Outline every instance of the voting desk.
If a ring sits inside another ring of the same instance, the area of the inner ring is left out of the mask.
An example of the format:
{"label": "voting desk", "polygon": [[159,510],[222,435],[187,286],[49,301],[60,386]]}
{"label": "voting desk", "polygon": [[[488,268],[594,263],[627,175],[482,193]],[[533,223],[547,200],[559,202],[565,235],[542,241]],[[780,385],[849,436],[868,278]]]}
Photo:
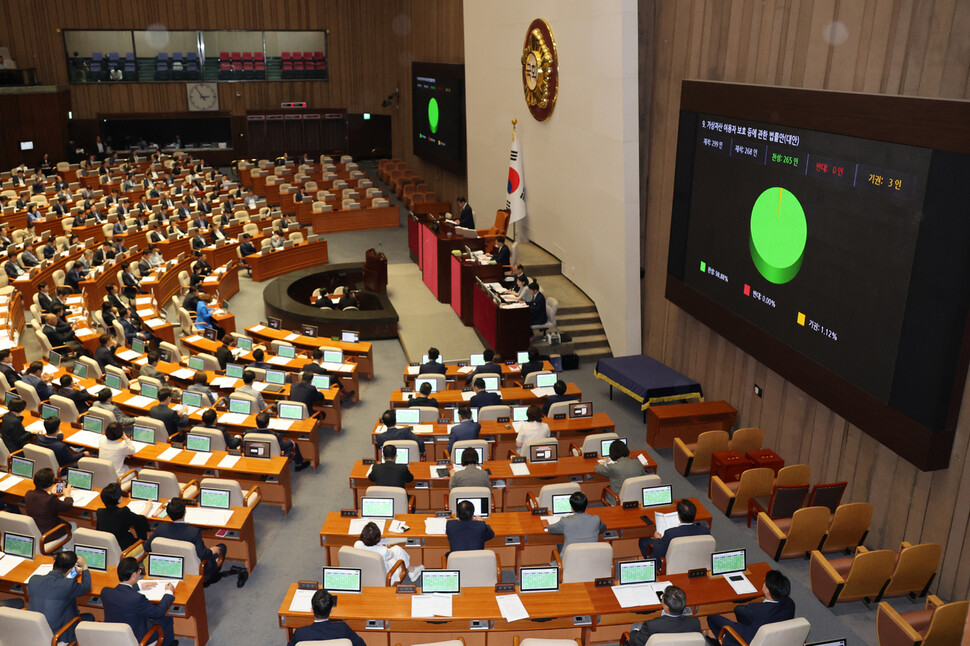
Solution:
{"label": "voting desk", "polygon": [[[446,389],[460,389],[464,388],[469,375],[476,369],[470,366],[467,361],[459,361],[455,363],[445,363]],[[521,384],[521,367],[518,363],[504,361],[501,365],[502,385],[510,387]],[[419,373],[420,363],[412,363],[405,368],[403,378],[405,387],[413,387],[414,381],[421,376]],[[554,371],[552,364],[544,360],[542,370],[547,371]]]}
{"label": "voting desk", "polygon": [[268,252],[259,252],[246,256],[246,260],[251,266],[253,282],[259,282],[297,270],[320,265],[328,264],[327,244],[326,240],[321,239],[313,242],[305,241],[288,248],[283,248]]}
{"label": "voting desk", "polygon": [[260,324],[245,328],[246,333],[257,342],[267,344],[275,340],[284,340],[303,350],[313,350],[317,348],[329,348],[340,349],[349,357],[356,362],[361,373],[372,379],[374,378],[373,350],[370,342],[362,341],[351,343],[345,342],[327,337],[310,337],[288,330],[275,330]]}
{"label": "voting desk", "polygon": [[528,306],[513,305],[500,305],[480,283],[476,283],[472,291],[473,305],[473,320],[476,333],[486,346],[491,348],[505,359],[529,348],[531,332],[530,321],[530,310]]}
{"label": "voting desk", "polygon": [[451,273],[451,307],[466,326],[472,326],[474,322],[474,311],[473,292],[476,278],[486,282],[501,282],[504,278],[506,266],[495,264],[482,264],[475,260],[470,260],[462,256],[453,256],[450,261]]}
{"label": "voting desk", "polygon": [[[207,644],[209,637],[207,616],[202,576],[186,574],[183,580],[177,582],[173,603],[166,614],[174,618],[174,630],[178,637],[191,639],[200,646]],[[24,561],[0,577],[0,595],[4,598],[18,598],[24,601],[26,607],[26,583],[40,566],[53,563],[54,557],[39,555],[30,560]],[[96,620],[104,621],[103,606],[99,596],[103,588],[116,587],[119,583],[116,568],[110,568],[104,572],[90,570],[92,582],[91,593],[77,598],[80,612],[88,612],[94,615]]]}
{"label": "voting desk", "polygon": [[[591,433],[604,433],[615,432],[615,424],[606,413],[596,413],[592,417],[571,419],[555,419],[546,417],[542,420],[550,426],[551,439],[559,442],[559,455],[566,456],[571,444],[581,447],[584,438]],[[488,441],[490,450],[487,458],[502,458],[515,449],[516,429],[513,423],[499,422],[490,420],[481,422],[480,438]],[[449,439],[449,433],[452,423],[445,424],[437,423],[425,423],[412,426],[416,435],[425,440],[426,456],[429,461],[445,460]],[[383,430],[383,425],[378,421],[371,432],[375,445],[375,458],[380,458],[380,453],[376,445],[376,435]]]}
{"label": "voting desk", "polygon": [[[595,473],[594,468],[598,463],[597,458],[584,458],[580,456],[561,456],[556,462],[531,462],[522,464],[528,469],[523,475],[515,475],[512,462],[508,460],[486,460],[482,467],[490,472],[489,477],[493,484],[492,497],[494,509],[501,511],[526,508],[526,495],[531,492],[536,496],[542,485],[554,482],[577,482],[590,500],[599,500],[605,487],[609,484],[609,479]],[[438,465],[433,462],[410,462],[408,466],[415,479],[407,488],[408,493],[415,496],[416,509],[425,512],[448,509],[449,474],[442,477],[437,474],[438,469],[448,469],[450,465]],[[354,494],[355,507],[359,506],[359,500],[373,483],[367,478],[372,466],[357,460],[353,466],[349,476],[350,487]],[[643,455],[645,473],[653,472],[657,467],[642,450],[630,453],[634,460]]]}
{"label": "voting desk", "polygon": [[[545,399],[546,395],[538,395],[534,393],[532,388],[518,387],[502,387],[499,393],[502,399],[502,405],[512,405],[543,404]],[[466,390],[448,389],[434,394],[433,398],[437,400],[440,408],[455,407],[470,400],[473,394],[471,389]],[[392,393],[390,401],[390,407],[395,408],[406,407],[408,401],[416,394],[412,392],[404,392],[400,389],[396,389]],[[577,402],[582,399],[582,392],[576,384],[569,382],[567,386],[566,395],[575,397]]]}

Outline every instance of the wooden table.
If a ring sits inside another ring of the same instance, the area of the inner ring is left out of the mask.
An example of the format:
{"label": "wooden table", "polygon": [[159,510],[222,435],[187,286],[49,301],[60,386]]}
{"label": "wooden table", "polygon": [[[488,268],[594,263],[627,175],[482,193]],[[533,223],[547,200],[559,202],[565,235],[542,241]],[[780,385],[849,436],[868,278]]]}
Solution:
{"label": "wooden table", "polygon": [[373,229],[396,228],[400,226],[400,208],[394,205],[384,207],[377,207],[343,210],[336,210],[325,212],[311,212],[310,221],[315,234]]}
{"label": "wooden table", "polygon": [[483,265],[475,261],[465,260],[461,257],[453,255],[450,262],[451,280],[451,304],[452,308],[466,326],[472,326],[474,322],[474,304],[473,293],[476,285],[475,278],[480,279],[485,282],[500,282],[504,280],[505,266],[494,264]]}
{"label": "wooden table", "polygon": [[[221,272],[212,274],[204,279],[201,284],[202,291],[211,295],[219,293],[221,299],[228,300],[239,291],[239,264],[233,263],[229,268]],[[225,265],[213,266],[222,269]]]}
{"label": "wooden table", "polygon": [[520,351],[528,350],[531,335],[530,318],[530,311],[528,307],[519,307],[499,306],[480,285],[476,284],[473,290],[473,322],[477,334],[484,344],[504,358],[514,356]]}
{"label": "wooden table", "polygon": [[647,417],[646,442],[654,448],[672,448],[674,437],[679,437],[686,443],[696,442],[698,434],[710,430],[722,430],[729,431],[737,422],[737,411],[724,400],[708,402],[654,406],[649,407],[646,412]]}
{"label": "wooden table", "polygon": [[[176,586],[173,603],[166,614],[174,618],[174,630],[178,637],[191,639],[200,646],[207,644],[209,637],[208,625],[202,577],[198,575],[187,575]],[[26,603],[26,583],[40,565],[53,563],[53,557],[40,555],[29,561],[25,561],[0,578],[0,596],[7,598],[19,598]],[[94,615],[96,620],[104,621],[104,614],[99,595],[104,588],[118,586],[117,568],[109,568],[107,572],[91,571],[92,584],[90,593],[77,598],[81,612],[88,612]]]}
{"label": "wooden table", "polygon": [[[468,361],[463,360],[453,363],[446,363],[446,389],[461,389],[465,387],[468,377],[474,370],[468,365]],[[502,385],[510,387],[521,384],[521,366],[514,361],[505,360],[501,365]],[[413,387],[414,381],[419,377],[420,363],[412,363],[404,369],[403,382],[405,387]],[[544,360],[542,370],[549,371],[554,371],[552,364]]]}
{"label": "wooden table", "polygon": [[339,349],[354,358],[361,373],[373,380],[374,374],[373,348],[371,342],[362,341],[354,343],[350,343],[327,337],[310,337],[288,330],[274,330],[262,324],[246,327],[247,334],[259,343],[270,343],[274,340],[284,340],[299,348],[311,350],[323,347]]}
{"label": "wooden table", "polygon": [[261,253],[251,254],[245,258],[252,268],[252,277],[254,282],[259,282],[297,270],[320,265],[328,264],[327,241],[322,239],[314,242],[307,241],[286,249],[282,249],[269,253]]}
{"label": "wooden table", "polygon": [[[542,404],[546,396],[538,396],[533,393],[531,388],[517,387],[500,388],[503,405],[522,404]],[[439,391],[433,395],[439,404],[439,408],[454,407],[469,400],[464,395],[472,391],[458,389]],[[396,389],[391,393],[390,406],[395,408],[406,407],[408,402],[414,394],[413,392],[405,393],[400,389]],[[583,394],[577,385],[570,382],[567,386],[566,394],[575,397],[579,402]]]}
{"label": "wooden table", "polygon": [[[504,483],[505,486],[493,486],[492,492],[493,505],[496,510],[507,511],[526,508],[527,492],[537,493],[542,485],[557,482],[577,482],[590,500],[599,500],[605,487],[609,484],[609,479],[595,473],[594,468],[598,463],[598,459],[570,456],[561,456],[557,462],[528,463],[529,475],[518,476],[513,474],[510,460],[486,460],[482,466],[490,472],[489,477],[494,485]],[[408,465],[415,479],[406,489],[415,496],[415,507],[417,511],[427,512],[448,509],[449,477],[437,477],[437,470],[449,467],[426,461],[420,462],[415,461]],[[354,494],[355,507],[359,505],[359,500],[374,483],[367,479],[371,466],[357,460],[353,466],[349,476],[350,487]],[[644,451],[636,451],[631,454],[635,459],[643,454],[645,473],[656,472],[656,465]]]}
{"label": "wooden table", "polygon": [[[615,424],[606,413],[596,413],[592,417],[572,419],[567,418],[558,420],[548,417],[542,418],[550,427],[551,437],[559,442],[559,455],[567,455],[571,443],[581,446],[585,437],[592,433],[604,433],[615,432]],[[492,421],[481,421],[480,439],[486,440],[490,444],[488,459],[498,458],[506,456],[509,450],[514,450],[517,431],[511,423]],[[425,439],[426,459],[431,462],[447,458],[446,452],[449,441],[449,433],[453,423],[427,423],[432,429],[431,433],[420,435]],[[380,455],[376,445],[376,435],[382,427],[381,421],[376,421],[372,430],[372,437],[375,443],[375,459],[379,459]]]}
{"label": "wooden table", "polygon": [[[468,646],[508,646],[515,636],[562,639],[579,639],[583,644],[617,641],[621,632],[628,630],[631,623],[649,618],[636,612],[660,611],[660,603],[625,609],[620,607],[610,587],[596,588],[595,583],[566,583],[556,592],[519,593],[519,597],[533,621],[506,622],[499,610],[496,597],[505,593],[496,593],[493,588],[463,588],[460,595],[453,595],[452,617],[412,618],[410,595],[397,594],[394,587],[364,588],[362,594],[342,594],[331,616],[347,622],[370,646],[438,641],[460,635]],[[695,615],[705,615],[717,611],[717,607],[731,602],[740,603],[761,597],[760,588],[770,567],[767,563],[750,564],[746,575],[759,592],[738,596],[722,577],[689,578],[684,574],[666,576],[661,579],[684,589],[692,606],[697,605]],[[289,638],[297,627],[312,623],[312,613],[291,611],[290,606],[297,588],[295,583],[290,585],[278,611],[280,626]],[[471,630],[468,623],[473,620],[483,621],[485,630]],[[368,620],[380,620],[379,629],[364,628]],[[574,617],[588,617],[590,625],[574,624]]]}

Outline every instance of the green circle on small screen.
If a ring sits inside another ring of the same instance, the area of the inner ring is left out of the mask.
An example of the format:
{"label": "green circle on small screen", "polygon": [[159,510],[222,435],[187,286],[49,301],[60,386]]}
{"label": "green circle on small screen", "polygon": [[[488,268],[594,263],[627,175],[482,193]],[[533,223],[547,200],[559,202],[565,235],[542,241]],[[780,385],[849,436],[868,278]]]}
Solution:
{"label": "green circle on small screen", "polygon": [[432,134],[436,134],[439,122],[439,110],[437,100],[434,98],[430,98],[428,105],[428,118]]}
{"label": "green circle on small screen", "polygon": [[800,271],[807,239],[807,223],[804,211],[797,198],[789,191],[781,187],[771,187],[763,192],[757,199],[752,207],[750,225],[750,250],[753,262],[761,275],[767,280],[776,284],[784,284],[792,280]]}

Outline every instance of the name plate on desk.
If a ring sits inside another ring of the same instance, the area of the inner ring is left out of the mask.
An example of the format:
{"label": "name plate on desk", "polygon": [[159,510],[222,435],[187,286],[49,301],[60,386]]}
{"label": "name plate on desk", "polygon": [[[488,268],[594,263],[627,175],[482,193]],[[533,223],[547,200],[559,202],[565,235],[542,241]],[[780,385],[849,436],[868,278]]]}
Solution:
{"label": "name plate on desk", "polygon": [[412,584],[398,584],[396,587],[396,594],[416,594],[416,585]]}
{"label": "name plate on desk", "polygon": [[558,413],[553,415],[553,419],[556,420],[561,420],[566,419],[567,415],[564,413]]}
{"label": "name plate on desk", "polygon": [[697,568],[688,570],[688,578],[696,578],[706,576],[707,572],[706,568]]}
{"label": "name plate on desk", "polygon": [[377,462],[376,461],[375,459],[363,459],[362,462],[365,465],[373,465]]}
{"label": "name plate on desk", "polygon": [[540,507],[531,510],[531,515],[536,516],[544,516],[549,514],[548,507]]}
{"label": "name plate on desk", "polygon": [[403,393],[410,393],[415,392],[413,388],[407,387],[405,387],[401,389],[402,394]]}
{"label": "name plate on desk", "polygon": [[340,511],[341,517],[347,517],[356,518],[358,514],[357,510],[353,509],[343,509]]}
{"label": "name plate on desk", "polygon": [[450,462],[448,459],[440,459],[435,463],[439,466],[448,466]]}
{"label": "name plate on desk", "polygon": [[595,587],[612,587],[614,583],[613,578],[609,577],[605,577],[603,578],[599,578],[595,579],[594,584]]}
{"label": "name plate on desk", "polygon": [[241,456],[241,450],[239,449],[228,449],[228,455],[233,456]]}
{"label": "name plate on desk", "polygon": [[498,417],[496,421],[500,423],[506,423],[510,422],[510,418],[508,416],[504,416],[502,417]]}
{"label": "name plate on desk", "polygon": [[438,423],[441,424],[448,424],[452,422],[452,419],[446,417],[442,417],[438,419]]}
{"label": "name plate on desk", "polygon": [[494,591],[497,593],[515,592],[515,584],[496,584]]}
{"label": "name plate on desk", "polygon": [[583,452],[583,458],[586,459],[594,459],[598,457],[599,457],[599,455],[597,451],[585,451],[587,452]]}
{"label": "name plate on desk", "polygon": [[635,509],[639,507],[639,501],[625,501],[621,504],[623,509]]}
{"label": "name plate on desk", "polygon": [[298,581],[297,586],[298,584],[298,589],[303,590],[316,590],[320,587],[318,583],[314,581]]}
{"label": "name plate on desk", "polygon": [[525,457],[514,457],[510,460],[512,464],[518,464],[527,462]]}
{"label": "name plate on desk", "polygon": [[435,515],[436,518],[450,518],[451,516],[451,512],[449,511],[437,511]]}

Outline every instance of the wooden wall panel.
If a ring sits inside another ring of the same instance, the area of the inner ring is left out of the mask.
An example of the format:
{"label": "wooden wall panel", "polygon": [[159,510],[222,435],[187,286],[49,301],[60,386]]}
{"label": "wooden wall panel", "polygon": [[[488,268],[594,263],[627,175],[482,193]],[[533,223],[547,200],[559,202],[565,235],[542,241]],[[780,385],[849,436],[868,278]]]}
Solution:
{"label": "wooden wall panel", "polygon": [[[464,62],[462,3],[452,0],[280,0],[269,2],[262,0],[170,0],[166,2],[131,2],[120,0],[74,0],[70,2],[34,2],[11,0],[0,2],[0,42],[8,46],[21,67],[36,67],[42,84],[68,84],[62,29],[143,29],[156,23],[170,29],[253,30],[328,29],[329,82],[300,81],[219,83],[220,109],[242,117],[247,110],[279,108],[280,102],[306,100],[311,108],[341,107],[356,113],[364,111],[392,116],[393,154],[410,162],[446,200],[466,191],[465,172],[452,173],[415,159],[411,151],[410,98],[410,64],[412,60],[457,63]],[[187,110],[186,92],[182,83],[72,85],[74,118],[93,119],[100,113],[135,112],[182,112]],[[397,104],[382,109],[380,103],[399,86],[402,94]],[[235,132],[239,146],[244,130]]]}
{"label": "wooden wall panel", "polygon": [[[846,500],[869,500],[876,506],[869,544],[895,548],[900,540],[944,543],[943,565],[933,588],[947,599],[966,599],[970,590],[970,466],[970,388],[965,395],[949,470],[921,473],[904,460],[665,300],[664,293],[681,80],[696,79],[970,100],[970,2],[963,0],[796,0],[665,1],[640,3],[641,65],[650,65],[650,86],[640,88],[641,140],[650,144],[641,154],[644,244],[643,351],[702,382],[707,399],[727,399],[739,409],[739,425],[764,427],[768,446],[780,451],[790,463],[810,463],[815,481],[848,480]],[[752,394],[755,382],[764,388],[763,399]]]}

